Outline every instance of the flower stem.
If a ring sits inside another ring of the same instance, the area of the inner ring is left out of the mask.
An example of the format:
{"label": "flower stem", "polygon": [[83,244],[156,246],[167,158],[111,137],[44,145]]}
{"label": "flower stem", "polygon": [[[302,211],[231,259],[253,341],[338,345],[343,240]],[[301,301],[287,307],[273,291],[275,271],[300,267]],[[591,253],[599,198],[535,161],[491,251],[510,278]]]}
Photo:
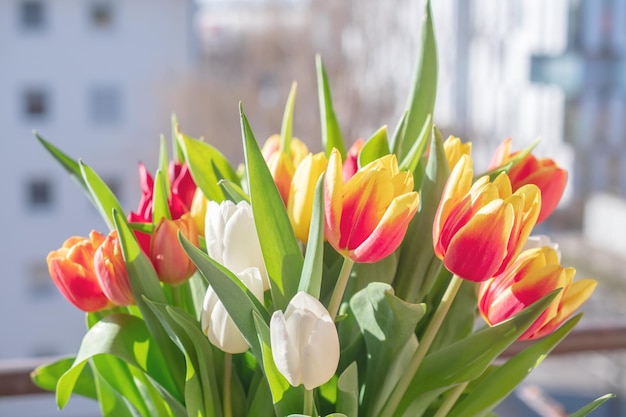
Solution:
{"label": "flower stem", "polygon": [[311,390],[305,389],[304,398],[303,414],[306,416],[312,416],[313,414],[313,390]]}
{"label": "flower stem", "polygon": [[440,407],[436,413],[433,417],[443,417],[447,416],[449,412],[456,403],[459,398],[467,386],[469,382],[465,382],[460,384],[459,384],[451,390]]}
{"label": "flower stem", "polygon": [[343,263],[329,303],[328,310],[330,315],[333,320],[335,319],[339,309],[350,275],[354,262],[349,257],[344,257]]}
{"label": "flower stem", "polygon": [[462,279],[454,274],[424,334],[419,342],[419,344],[408,366],[406,371],[398,382],[381,413],[381,417],[391,417],[395,412],[401,400],[404,395],[430,347],[462,283]]}
{"label": "flower stem", "polygon": [[223,399],[223,405],[224,417],[232,417],[231,389],[232,365],[232,354],[228,353],[224,353],[224,376]]}

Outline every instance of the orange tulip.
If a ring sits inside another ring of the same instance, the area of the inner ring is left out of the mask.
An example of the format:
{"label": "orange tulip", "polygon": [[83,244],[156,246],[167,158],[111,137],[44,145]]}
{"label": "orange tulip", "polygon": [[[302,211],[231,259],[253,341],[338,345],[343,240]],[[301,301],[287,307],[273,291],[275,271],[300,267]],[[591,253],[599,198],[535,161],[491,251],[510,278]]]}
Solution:
{"label": "orange tulip", "polygon": [[267,162],[270,172],[285,206],[288,204],[289,194],[291,183],[294,173],[295,168],[293,163],[289,156],[284,152],[279,150],[271,155],[270,159]]}
{"label": "orange tulip", "polygon": [[541,197],[538,188],[533,185],[525,185],[512,194],[510,181],[505,173],[500,174],[492,183],[487,175],[479,179],[472,185],[473,176],[472,161],[468,155],[463,155],[452,171],[444,187],[443,194],[435,216],[433,228],[433,242],[436,254],[443,262],[447,269],[462,278],[476,282],[484,281],[498,274],[521,252],[536,221],[540,208]]}
{"label": "orange tulip", "polygon": [[508,319],[528,306],[555,290],[561,288],[562,290],[548,307],[519,339],[524,340],[540,338],[552,332],[557,328],[579,308],[590,296],[598,283],[592,279],[584,279],[573,282],[575,268],[565,268],[560,265],[558,252],[551,247],[545,246],[524,251],[519,256],[502,274],[481,283],[479,294],[479,309],[482,316],[489,325],[494,325]]}
{"label": "orange tulip", "polygon": [[320,176],[326,168],[327,164],[327,159],[324,153],[322,152],[314,155],[310,153],[297,167],[293,176],[290,187],[287,210],[296,238],[305,243],[308,241],[309,230],[312,214],[313,203],[315,187]]}
{"label": "orange tulip", "polygon": [[[549,158],[537,159],[533,154],[529,154],[511,168],[508,173],[514,191],[526,184],[534,184],[538,186],[541,191],[542,201],[542,207],[537,222],[540,223],[546,219],[556,208],[564,192],[568,175],[566,170],[558,166],[555,161]],[[511,138],[506,138],[499,146],[488,168],[493,169],[503,165],[516,156],[519,152],[510,153],[511,143]]]}
{"label": "orange tulip", "polygon": [[99,283],[105,295],[117,305],[124,306],[134,304],[134,299],[121,249],[117,232],[114,230],[108,235],[97,249],[94,256],[94,263],[96,275]]}
{"label": "orange tulip", "polygon": [[182,283],[191,277],[196,270],[196,266],[187,255],[178,240],[178,232],[180,231],[184,237],[197,246],[198,244],[198,233],[195,225],[189,213],[185,213],[181,218],[176,220],[162,219],[154,230],[151,240],[150,253],[150,258],[160,280],[165,283],[171,285],[177,285]]}
{"label": "orange tulip", "polygon": [[418,193],[413,190],[413,178],[411,172],[399,172],[396,156],[391,154],[378,159],[363,167],[344,184],[342,177],[342,163],[340,153],[334,148],[330,156],[325,177],[325,233],[328,241],[340,254],[357,262],[375,262],[389,255],[397,248],[404,238],[409,222],[417,211],[419,199]]}
{"label": "orange tulip", "polygon": [[93,312],[109,308],[113,306],[112,302],[107,298],[99,284],[94,267],[94,254],[97,248],[104,240],[104,236],[93,230],[88,238],[80,237],[72,237],[66,240],[60,249],[50,252],[47,258],[49,272],[53,281],[64,297],[82,311]]}

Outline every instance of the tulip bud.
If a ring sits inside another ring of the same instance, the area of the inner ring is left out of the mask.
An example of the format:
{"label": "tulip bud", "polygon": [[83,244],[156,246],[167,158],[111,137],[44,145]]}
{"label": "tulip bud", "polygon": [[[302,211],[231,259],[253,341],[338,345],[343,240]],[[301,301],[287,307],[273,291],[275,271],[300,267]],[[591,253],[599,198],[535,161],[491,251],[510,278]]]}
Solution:
{"label": "tulip bud", "polygon": [[292,161],[287,154],[281,151],[276,151],[270,158],[267,163],[273,179],[285,206],[288,205],[289,191],[294,171],[294,166]]}
{"label": "tulip bud", "polygon": [[219,204],[210,200],[207,209],[205,227],[205,237],[207,252],[209,256],[236,274],[250,267],[258,268],[262,277],[264,290],[270,289],[259,239],[257,234],[252,211],[250,204],[244,201],[240,202],[236,205],[230,201],[225,201]]}
{"label": "tulip bud", "polygon": [[150,258],[160,280],[165,283],[171,285],[177,285],[182,283],[191,277],[196,270],[196,267],[178,241],[178,232],[180,231],[185,238],[195,245],[198,246],[198,233],[193,221],[188,213],[184,213],[178,220],[170,220],[163,217],[153,232],[150,248]]}
{"label": "tulip bud", "polygon": [[208,204],[208,200],[205,196],[201,189],[198,187],[195,192],[193,198],[190,209],[190,214],[198,231],[204,231],[205,227],[205,222],[206,212]]}
{"label": "tulip bud", "polygon": [[[202,330],[212,344],[227,353],[235,354],[247,351],[249,346],[246,341],[215,292],[210,285],[204,298],[201,316],[201,324]],[[248,268],[237,274],[236,274],[239,279],[254,295],[260,302],[263,298],[263,282],[258,268]]]}
{"label": "tulip bud", "polygon": [[310,390],[320,386],[330,380],[335,373],[339,362],[340,348],[337,330],[334,323],[325,307],[315,298],[304,292],[300,292],[292,298],[284,313],[280,310],[273,313],[270,323],[270,334],[272,355],[277,368],[293,387],[303,384],[306,389]]}
{"label": "tulip bud", "polygon": [[104,236],[93,230],[88,238],[78,237],[72,237],[66,240],[60,249],[50,252],[47,258],[48,267],[51,278],[64,297],[82,311],[93,312],[109,308],[114,306],[104,293],[98,281],[94,267],[94,254],[97,247],[104,241]]}
{"label": "tulip bud", "polygon": [[459,137],[449,136],[447,140],[444,143],[444,149],[450,170],[454,167],[462,155],[471,155],[471,142],[462,143]]}
{"label": "tulip bud", "polygon": [[325,153],[321,152],[315,155],[310,154],[298,165],[292,179],[287,207],[287,210],[296,238],[305,243],[308,241],[308,236],[312,213],[315,187],[320,176],[326,168],[327,160]]}
{"label": "tulip bud", "polygon": [[358,138],[352,145],[347,152],[346,159],[343,164],[342,173],[343,181],[346,182],[357,172],[358,168],[358,160],[359,154],[361,150],[364,145],[363,139]]}
{"label": "tulip bud", "polygon": [[[297,167],[304,158],[310,153],[305,143],[295,137],[292,137],[289,144],[289,155],[294,167]],[[276,152],[280,150],[280,135],[276,134],[270,136],[264,144],[261,150],[265,160],[269,161],[272,155]]]}
{"label": "tulip bud", "polygon": [[94,259],[95,270],[98,281],[105,295],[117,305],[122,306],[130,305],[134,303],[134,298],[128,276],[125,262],[123,258],[117,233],[114,229],[105,239],[95,252]]}

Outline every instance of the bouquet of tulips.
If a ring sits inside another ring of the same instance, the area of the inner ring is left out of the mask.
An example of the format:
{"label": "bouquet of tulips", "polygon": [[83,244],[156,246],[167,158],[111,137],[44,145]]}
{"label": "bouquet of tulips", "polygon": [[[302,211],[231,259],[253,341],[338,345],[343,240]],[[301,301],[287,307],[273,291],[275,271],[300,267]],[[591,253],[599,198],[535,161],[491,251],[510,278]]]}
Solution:
{"label": "bouquet of tulips", "polygon": [[[111,231],[70,238],[47,257],[51,277],[64,297],[87,314],[88,329],[76,355],[36,369],[32,377],[39,386],[55,391],[61,409],[74,393],[98,400],[103,416],[193,416],[218,417],[291,416],[380,417],[403,416],[494,416],[493,410],[574,327],[581,317],[572,313],[591,295],[596,283],[590,279],[574,280],[575,269],[561,266],[557,248],[545,237],[531,236],[534,227],[556,209],[568,175],[550,159],[537,159],[530,148],[514,153],[510,139],[502,142],[485,174],[474,172],[470,145],[453,136],[444,141],[432,122],[437,71],[436,49],[430,7],[427,1],[416,75],[406,111],[391,137],[385,127],[347,150],[332,105],[329,83],[321,59],[317,63],[323,152],[312,154],[292,133],[295,87],[288,98],[281,131],[259,146],[240,106],[245,166],[236,170],[212,144],[186,136],[174,122],[172,157],[162,139],[159,168],[153,177],[140,165],[143,196],[136,212],[125,213],[110,189],[88,165],[72,158],[39,136],[39,141],[77,181],[104,218]],[[535,340],[507,361],[497,359],[515,340]],[[596,400],[573,415],[585,416],[609,397]]]}

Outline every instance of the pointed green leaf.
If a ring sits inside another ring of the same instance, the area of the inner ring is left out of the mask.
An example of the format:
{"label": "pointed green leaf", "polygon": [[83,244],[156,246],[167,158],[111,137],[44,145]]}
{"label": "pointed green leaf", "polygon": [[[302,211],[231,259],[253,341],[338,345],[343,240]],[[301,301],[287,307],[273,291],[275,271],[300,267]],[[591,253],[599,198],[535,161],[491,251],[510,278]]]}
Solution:
{"label": "pointed green leaf", "polygon": [[423,155],[430,137],[431,129],[433,128],[431,115],[429,114],[426,118],[419,134],[404,158],[401,161],[399,165],[400,170],[408,170],[414,173],[416,188],[421,184],[421,176],[417,175],[422,173],[417,171]]}
{"label": "pointed green leaf", "polygon": [[114,229],[113,210],[123,213],[123,210],[117,198],[103,180],[87,165],[80,161],[79,162],[82,177],[91,195],[96,207],[107,224],[110,230]]}
{"label": "pointed green leaf", "polygon": [[390,153],[388,139],[387,126],[382,126],[379,130],[374,133],[365,143],[359,154],[359,167],[362,167],[375,160]]}
{"label": "pointed green leaf", "polygon": [[171,215],[168,202],[168,192],[167,188],[168,180],[164,177],[166,176],[160,168],[156,173],[154,178],[153,207],[152,223],[154,228],[158,225],[163,218],[171,220]]}
{"label": "pointed green leaf", "polygon": [[290,145],[292,137],[292,133],[293,117],[297,86],[297,84],[294,80],[286,103],[282,122],[280,138],[280,149],[288,155],[290,155]]}
{"label": "pointed green leaf", "polygon": [[[70,369],[75,360],[75,357],[66,357],[51,363],[37,367],[31,374],[31,378],[35,384],[41,388],[51,391],[55,391],[59,378]],[[80,375],[75,387],[74,392],[85,397],[95,399],[97,398],[94,376],[89,366],[87,366]]]}
{"label": "pointed green leaf", "polygon": [[330,87],[327,75],[320,55],[316,55],[316,65],[319,103],[321,124],[322,140],[326,155],[329,156],[333,148],[337,148],[342,157],[342,160],[345,160],[346,150],[340,127],[335,115],[333,107]]}
{"label": "pointed green leaf", "polygon": [[116,392],[102,376],[96,374],[96,387],[98,394],[98,402],[100,406],[102,417],[141,417],[138,411],[134,409],[127,399],[118,392]]}
{"label": "pointed green leaf", "polygon": [[607,394],[593,401],[569,416],[570,417],[584,417],[589,415],[593,411],[601,405],[608,400],[617,397],[613,394]]}
{"label": "pointed green leaf", "polygon": [[408,111],[405,134],[395,145],[394,151],[402,161],[416,141],[428,115],[432,115],[434,110],[438,76],[437,49],[430,0],[425,2],[425,12],[421,30],[420,48],[417,59],[413,82],[407,106]]}
{"label": "pointed green leaf", "polygon": [[307,246],[302,273],[299,281],[298,292],[305,291],[317,299],[320,298],[323,268],[324,242],[324,216],[323,212],[324,208],[324,203],[323,196],[324,186],[323,182],[324,174],[322,174],[318,180],[315,188],[313,206]]}
{"label": "pointed green leaf", "polygon": [[165,188],[165,196],[169,196],[170,194],[169,170],[169,159],[167,151],[167,146],[165,141],[165,137],[161,134],[160,141],[159,162],[159,166],[158,170],[160,170],[165,176],[164,184]]}
{"label": "pointed green leaf", "polygon": [[344,372],[339,376],[337,388],[337,404],[336,408],[337,412],[353,417],[358,417],[359,394],[358,373],[356,361],[348,366]]}
{"label": "pointed green leaf", "polygon": [[394,150],[394,152],[398,148],[397,144],[402,140],[406,133],[406,124],[408,116],[408,110],[405,110],[403,113],[396,126],[392,137],[390,141],[390,149]]}
{"label": "pointed green leaf", "polygon": [[178,120],[176,114],[171,114],[171,139],[173,151],[173,155],[177,162],[182,163],[185,159],[184,153],[180,143],[178,140],[179,125]]}
{"label": "pointed green leaf", "polygon": [[448,417],[477,417],[482,416],[491,411],[515,389],[535,367],[539,365],[554,347],[560,343],[580,320],[583,314],[579,314],[550,335],[541,339],[497,368],[475,386],[469,395],[455,405]]}
{"label": "pointed green leaf", "polygon": [[285,309],[288,303],[297,292],[298,280],[293,278],[301,276],[303,261],[303,257],[299,247],[283,202],[279,194],[272,177],[241,106],[240,107],[241,123],[251,203],[255,224],[260,240],[263,256],[270,281],[271,294],[275,309]]}
{"label": "pointed green leaf", "polygon": [[228,199],[232,201],[236,204],[241,201],[245,201],[249,203],[249,197],[243,190],[240,186],[230,181],[226,180],[220,180],[218,184],[219,184]]}
{"label": "pointed green leaf", "polygon": [[189,170],[194,181],[208,199],[220,202],[225,199],[224,194],[218,183],[221,178],[217,176],[213,166],[214,164],[224,178],[236,184],[240,183],[235,171],[223,154],[210,145],[201,141],[190,137],[182,133],[179,133],[179,143],[183,151]]}

